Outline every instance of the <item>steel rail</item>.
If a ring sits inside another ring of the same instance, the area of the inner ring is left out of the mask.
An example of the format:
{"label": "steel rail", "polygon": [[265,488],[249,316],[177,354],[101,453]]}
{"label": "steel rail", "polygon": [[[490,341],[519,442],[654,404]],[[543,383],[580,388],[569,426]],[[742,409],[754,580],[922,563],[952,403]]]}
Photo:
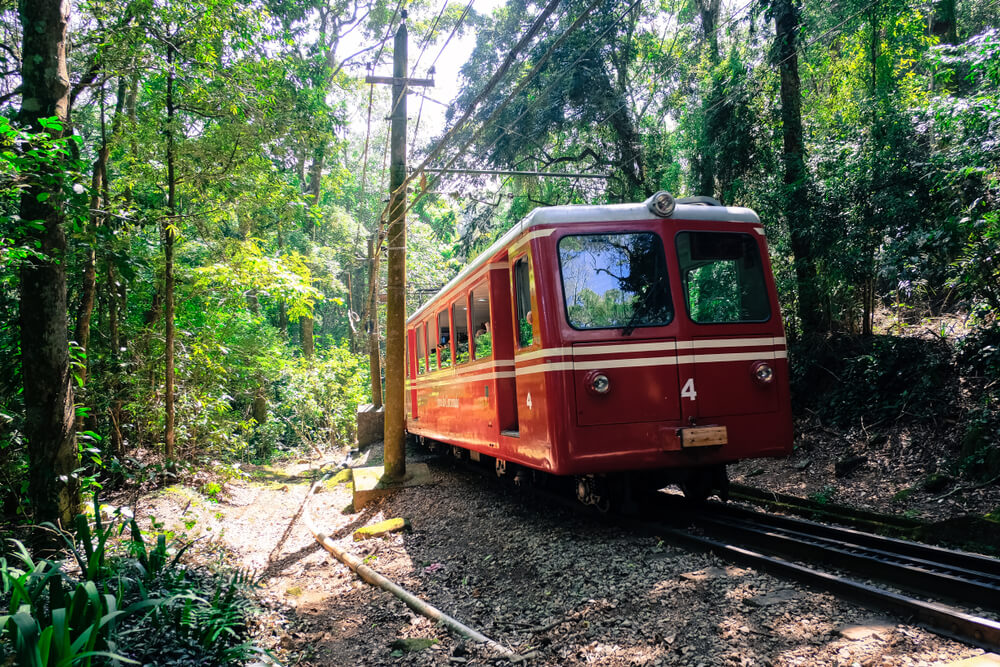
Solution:
{"label": "steel rail", "polygon": [[[595,518],[668,540],[694,549],[712,552],[723,558],[765,571],[777,576],[790,578],[817,589],[824,590],[867,607],[897,614],[906,621],[925,628],[937,634],[991,651],[1000,652],[1000,622],[979,616],[945,604],[923,600],[834,573],[821,570],[788,560],[778,555],[767,554],[714,537],[701,535],[675,526],[687,519],[689,525],[699,511],[677,511],[680,503],[670,504],[672,499],[659,492],[636,498],[645,509],[642,518],[608,514],[594,514],[593,510],[574,499],[547,489],[529,488],[532,494],[576,512],[581,512]],[[993,561],[986,557],[885,538],[884,539],[914,546],[914,550],[940,554],[945,552],[971,558],[975,561]],[[649,511],[665,508],[671,510],[658,516],[671,516],[669,525],[664,519],[648,519]],[[859,532],[805,521],[835,531],[841,530],[863,535]],[[762,514],[770,521],[781,522],[789,518]],[[722,507],[727,511],[733,507],[711,503],[712,512]],[[473,467],[485,476],[480,466]],[[744,510],[749,514],[759,513]]]}
{"label": "steel rail", "polygon": [[892,582],[904,588],[1000,610],[1000,578],[988,573],[956,567],[930,560],[912,557],[905,554],[792,530],[761,525],[739,519],[719,518],[701,515],[697,519],[698,525],[740,537],[768,551],[807,558],[813,561],[821,561],[841,569],[851,569]]}
{"label": "steel rail", "polygon": [[840,524],[852,526],[856,528],[889,531],[898,535],[907,535],[931,525],[923,521],[899,516],[886,515],[875,512],[829,503],[825,503],[778,492],[766,491],[732,481],[729,488],[729,499],[763,506],[773,510],[805,516],[823,517]]}
{"label": "steel rail", "polygon": [[782,576],[786,576],[869,606],[910,617],[918,624],[936,633],[991,651],[1000,651],[1000,622],[976,616],[943,604],[921,600],[834,574],[818,570],[774,556],[766,555],[716,539],[698,535],[676,528],[664,527],[660,533],[676,541],[710,551],[726,558]]}
{"label": "steel rail", "polygon": [[764,513],[737,506],[719,503],[710,503],[711,513],[716,516],[722,515],[744,519],[752,522],[811,534],[835,540],[854,543],[862,546],[889,551],[914,559],[924,559],[954,568],[978,572],[1000,578],[1000,560],[983,555],[870,533],[851,528],[822,523],[800,518]]}

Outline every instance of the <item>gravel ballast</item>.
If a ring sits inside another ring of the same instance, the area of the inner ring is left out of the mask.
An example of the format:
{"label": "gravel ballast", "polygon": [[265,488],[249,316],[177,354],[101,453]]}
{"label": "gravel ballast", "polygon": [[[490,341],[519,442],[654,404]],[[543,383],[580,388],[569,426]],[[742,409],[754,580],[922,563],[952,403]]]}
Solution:
{"label": "gravel ballast", "polygon": [[[366,564],[441,610],[540,665],[935,665],[979,655],[982,651],[935,635],[918,627],[749,568],[734,566],[710,554],[690,552],[653,537],[637,535],[610,522],[549,506],[516,489],[463,471],[434,465],[431,485],[402,490],[354,513],[348,485],[327,483],[311,502],[313,517],[337,544],[364,559]],[[455,638],[390,595],[363,583],[319,546],[296,517],[312,480],[304,461],[279,474],[261,472],[247,480],[230,482],[220,503],[189,502],[184,493],[162,493],[149,510],[168,525],[193,525],[188,534],[208,534],[228,548],[235,564],[262,572],[264,609],[257,630],[260,641],[289,665],[439,665],[508,663],[485,648]],[[409,519],[413,530],[361,542],[352,540],[355,529],[396,517]]]}

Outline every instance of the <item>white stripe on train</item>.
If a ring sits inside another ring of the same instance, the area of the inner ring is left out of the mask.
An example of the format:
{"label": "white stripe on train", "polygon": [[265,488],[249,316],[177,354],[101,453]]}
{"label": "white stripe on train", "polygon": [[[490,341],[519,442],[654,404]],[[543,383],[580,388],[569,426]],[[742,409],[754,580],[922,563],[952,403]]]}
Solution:
{"label": "white stripe on train", "polygon": [[[492,379],[503,379],[547,372],[644,367],[669,366],[695,363],[727,363],[745,361],[787,358],[787,352],[783,350],[760,350],[762,351],[721,354],[703,354],[668,356],[646,357],[631,359],[602,359],[596,360],[548,362],[517,368],[513,372],[507,371],[456,375],[438,380],[418,380],[415,385],[419,388],[428,388],[447,384],[475,382]],[[513,363],[509,361],[498,361],[496,367],[509,367]],[[408,380],[406,385],[411,388],[414,384]],[[552,351],[553,356],[560,353]],[[523,359],[525,355],[517,359]]]}
{"label": "white stripe on train", "polygon": [[686,341],[663,341],[647,343],[595,345],[583,345],[575,347],[548,348],[516,355],[516,361],[528,361],[539,358],[559,356],[587,356],[601,354],[620,354],[638,352],[666,351],[716,348],[784,346],[786,342],[785,337],[755,337],[757,338],[713,339]]}

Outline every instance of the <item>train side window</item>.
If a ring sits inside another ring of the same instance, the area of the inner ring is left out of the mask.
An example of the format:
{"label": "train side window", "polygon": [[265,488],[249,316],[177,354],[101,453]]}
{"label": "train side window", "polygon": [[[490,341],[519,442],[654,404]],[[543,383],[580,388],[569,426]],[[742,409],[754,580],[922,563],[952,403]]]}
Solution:
{"label": "train side window", "polygon": [[437,320],[437,336],[436,340],[438,353],[438,363],[440,369],[451,367],[451,334],[449,324],[449,314],[447,310],[439,312]]}
{"label": "train side window", "polygon": [[677,235],[676,243],[687,309],[691,319],[698,324],[720,323],[761,322],[770,319],[770,305],[759,247],[751,234],[722,232],[682,232]]}
{"label": "train side window", "polygon": [[515,262],[514,269],[517,333],[518,347],[526,347],[532,344],[534,340],[534,319],[531,306],[530,283],[530,268],[527,257],[522,257]]}
{"label": "train side window", "polygon": [[470,349],[468,323],[468,307],[464,299],[453,302],[452,311],[452,320],[454,328],[455,361],[456,365],[467,363],[470,359]]}
{"label": "train side window", "polygon": [[482,284],[473,288],[471,302],[471,322],[474,329],[473,342],[473,353],[475,359],[489,359],[492,355],[492,328],[490,322],[489,293],[487,284]]}
{"label": "train side window", "polygon": [[426,354],[427,349],[426,340],[426,324],[420,324],[416,331],[416,344],[417,366],[417,372],[420,376],[427,371]]}

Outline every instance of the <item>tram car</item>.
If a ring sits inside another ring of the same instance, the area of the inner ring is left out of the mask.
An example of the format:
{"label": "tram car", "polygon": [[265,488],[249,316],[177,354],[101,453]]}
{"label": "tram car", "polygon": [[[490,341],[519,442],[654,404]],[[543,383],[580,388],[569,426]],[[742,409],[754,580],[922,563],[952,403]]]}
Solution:
{"label": "tram car", "polygon": [[786,343],[763,227],[756,213],[747,208],[725,207],[706,197],[677,199],[661,191],[643,203],[606,205],[571,205],[535,209],[465,268],[407,320],[407,433],[421,441],[453,446],[456,455],[496,464],[497,474],[573,476],[580,501],[606,506],[619,480],[655,488],[677,483],[687,496],[700,500],[716,492],[725,499],[726,464],[747,458],[784,456],[791,452],[792,434]]}

